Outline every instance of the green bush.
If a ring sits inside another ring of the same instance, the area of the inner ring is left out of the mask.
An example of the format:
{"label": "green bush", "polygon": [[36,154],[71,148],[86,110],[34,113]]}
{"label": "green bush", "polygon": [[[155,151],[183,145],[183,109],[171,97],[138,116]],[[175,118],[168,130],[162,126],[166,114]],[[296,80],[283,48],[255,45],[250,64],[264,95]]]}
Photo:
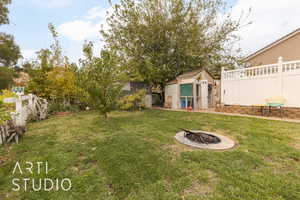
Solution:
{"label": "green bush", "polygon": [[67,105],[61,104],[63,103],[50,102],[49,105],[48,110],[49,114],[52,114],[58,112],[77,112],[81,110],[84,110],[79,106],[81,105],[75,105],[71,104]]}
{"label": "green bush", "polygon": [[6,110],[13,111],[15,110],[15,103],[3,103],[4,99],[7,98],[16,97],[17,95],[11,91],[9,90],[2,90],[0,93],[0,100],[2,103],[2,107],[6,109]]}
{"label": "green bush", "polygon": [[125,96],[119,100],[119,105],[120,109],[125,110],[140,110],[145,108],[145,104],[144,102],[146,94],[146,90],[142,89],[133,94]]}
{"label": "green bush", "polygon": [[5,98],[15,97],[16,95],[12,92],[8,90],[2,90],[0,94],[0,125],[3,125],[6,121],[11,119],[10,113],[8,112],[13,111],[14,111],[15,107],[15,104],[13,103],[8,104],[3,102]]}
{"label": "green bush", "polygon": [[4,104],[2,100],[0,100],[0,125],[2,125],[6,122],[5,121],[12,119],[10,117],[10,115],[8,111],[4,106]]}

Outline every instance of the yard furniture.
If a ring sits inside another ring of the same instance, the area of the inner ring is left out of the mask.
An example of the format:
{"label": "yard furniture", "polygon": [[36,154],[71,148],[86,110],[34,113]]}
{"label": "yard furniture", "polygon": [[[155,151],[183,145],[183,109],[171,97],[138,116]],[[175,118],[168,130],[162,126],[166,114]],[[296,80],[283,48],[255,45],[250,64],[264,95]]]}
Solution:
{"label": "yard furniture", "polygon": [[252,109],[255,110],[256,107],[259,107],[260,108],[260,112],[263,117],[265,114],[265,109],[264,109],[266,106],[266,104],[254,104],[256,105],[252,105]]}
{"label": "yard furniture", "polygon": [[280,116],[282,119],[284,112],[283,114],[284,110],[283,107],[286,101],[283,97],[271,97],[266,99],[267,111],[268,116],[270,116],[271,112],[272,109],[274,108],[278,108],[280,111]]}

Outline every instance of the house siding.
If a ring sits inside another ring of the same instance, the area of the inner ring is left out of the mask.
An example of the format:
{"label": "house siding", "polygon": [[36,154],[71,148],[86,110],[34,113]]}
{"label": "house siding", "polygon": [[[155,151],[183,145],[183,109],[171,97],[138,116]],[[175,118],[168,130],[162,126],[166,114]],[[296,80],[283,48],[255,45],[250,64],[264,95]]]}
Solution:
{"label": "house siding", "polygon": [[287,39],[280,43],[279,43],[263,52],[258,54],[255,56],[251,58],[246,60],[249,66],[256,66],[277,63],[279,57],[282,57],[284,61],[287,61],[300,60],[300,31],[299,33]]}

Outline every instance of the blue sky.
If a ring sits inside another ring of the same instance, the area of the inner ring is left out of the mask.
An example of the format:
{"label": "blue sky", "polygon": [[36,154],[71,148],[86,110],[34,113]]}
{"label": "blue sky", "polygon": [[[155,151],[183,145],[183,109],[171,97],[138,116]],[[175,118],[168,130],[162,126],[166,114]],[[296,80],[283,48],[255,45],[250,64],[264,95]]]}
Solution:
{"label": "blue sky", "polygon": [[[57,27],[63,23],[79,19],[86,15],[91,8],[99,6],[104,8],[109,6],[106,1],[96,0],[20,0],[13,0],[13,3],[9,6],[10,12],[10,25],[5,25],[0,27],[0,31],[9,33],[14,35],[18,45],[20,45],[25,57],[30,57],[31,53],[42,48],[47,48],[51,44],[52,40],[47,27],[49,22],[51,22]],[[72,49],[75,47],[80,46],[75,42],[60,34],[60,39],[66,53],[75,59],[79,56],[77,51]]]}
{"label": "blue sky", "polygon": [[[108,0],[13,0],[13,3],[9,6],[10,10],[10,25],[4,25],[0,27],[0,32],[6,32],[14,35],[18,44],[21,48],[25,58],[31,58],[35,52],[42,48],[47,48],[52,42],[47,26],[50,21],[57,27],[65,54],[75,61],[82,55],[81,50],[84,40],[91,40],[96,42],[96,48],[100,49],[103,44],[100,40],[100,25],[105,23],[105,14],[109,7]],[[278,0],[274,1],[270,4],[271,0],[227,0],[228,4],[233,7],[233,15],[238,16],[241,12],[252,8],[251,16],[248,18],[254,23],[245,28],[238,33],[242,38],[240,45],[244,52],[248,53],[265,45],[279,37],[299,27],[300,27],[299,17],[300,9],[300,0]]]}

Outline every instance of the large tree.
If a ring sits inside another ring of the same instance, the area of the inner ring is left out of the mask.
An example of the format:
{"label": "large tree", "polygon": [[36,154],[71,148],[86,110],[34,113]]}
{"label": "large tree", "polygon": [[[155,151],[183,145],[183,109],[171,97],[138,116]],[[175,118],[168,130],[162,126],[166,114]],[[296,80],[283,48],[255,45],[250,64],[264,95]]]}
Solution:
{"label": "large tree", "polygon": [[13,69],[8,67],[3,66],[1,67],[0,68],[0,91],[4,89],[5,89],[9,88],[12,84],[13,82],[13,78],[16,77],[16,74]]}
{"label": "large tree", "polygon": [[125,83],[127,75],[126,77],[124,71],[120,64],[119,58],[114,51],[102,50],[99,57],[93,56],[92,42],[84,45],[84,52],[86,59],[81,61],[83,66],[80,70],[79,75],[79,82],[81,86],[86,92],[88,96],[89,105],[91,105],[96,109],[103,115],[105,119],[108,117],[108,113],[114,109],[116,109],[118,101],[121,95],[121,90]]}
{"label": "large tree", "polygon": [[31,78],[28,84],[27,91],[49,100],[56,103],[60,103],[65,107],[69,106],[72,100],[75,98],[77,90],[75,76],[75,72],[74,65],[68,62],[67,57],[63,56],[62,52],[62,48],[58,39],[58,34],[56,31],[54,26],[50,23],[48,26],[50,32],[53,38],[54,42],[49,49],[42,49],[37,52],[37,57],[36,61],[32,63],[28,63],[25,69],[30,74]]}
{"label": "large tree", "polygon": [[21,54],[19,46],[15,44],[14,38],[13,36],[8,34],[2,33],[0,33],[0,66],[4,66],[11,67],[17,64],[18,60],[22,57]]}
{"label": "large tree", "polygon": [[235,58],[232,53],[230,43],[237,38],[233,33],[240,28],[240,21],[232,19],[229,15],[222,0],[142,0],[138,1],[134,0],[120,0],[119,4],[114,5],[114,12],[107,19],[109,29],[101,31],[105,39],[108,48],[116,49],[118,54],[127,65],[132,76],[136,76],[154,85],[158,85],[164,88],[166,82],[173,79],[182,72],[193,69],[203,67],[209,68],[209,70],[217,74],[221,67],[233,62]]}
{"label": "large tree", "polygon": [[[16,65],[17,61],[22,57],[21,54],[19,46],[17,45],[16,44],[13,36],[5,33],[0,32],[0,67],[3,66],[10,67],[14,65]],[[8,15],[9,11],[7,6],[11,3],[11,0],[0,0],[0,25],[7,24],[9,24],[9,20]]]}
{"label": "large tree", "polygon": [[0,0],[0,25],[3,24],[8,24],[9,22],[8,15],[9,11],[7,7],[9,3],[10,5],[11,1],[12,0]]}
{"label": "large tree", "polygon": [[[21,54],[20,49],[16,44],[12,35],[7,34],[0,32],[0,90],[5,89],[12,85],[13,79],[15,76],[16,78],[16,73],[12,67],[16,65],[18,60],[22,57]],[[8,15],[9,11],[7,7],[11,2],[11,0],[0,0],[0,25],[7,24],[9,23]]]}

